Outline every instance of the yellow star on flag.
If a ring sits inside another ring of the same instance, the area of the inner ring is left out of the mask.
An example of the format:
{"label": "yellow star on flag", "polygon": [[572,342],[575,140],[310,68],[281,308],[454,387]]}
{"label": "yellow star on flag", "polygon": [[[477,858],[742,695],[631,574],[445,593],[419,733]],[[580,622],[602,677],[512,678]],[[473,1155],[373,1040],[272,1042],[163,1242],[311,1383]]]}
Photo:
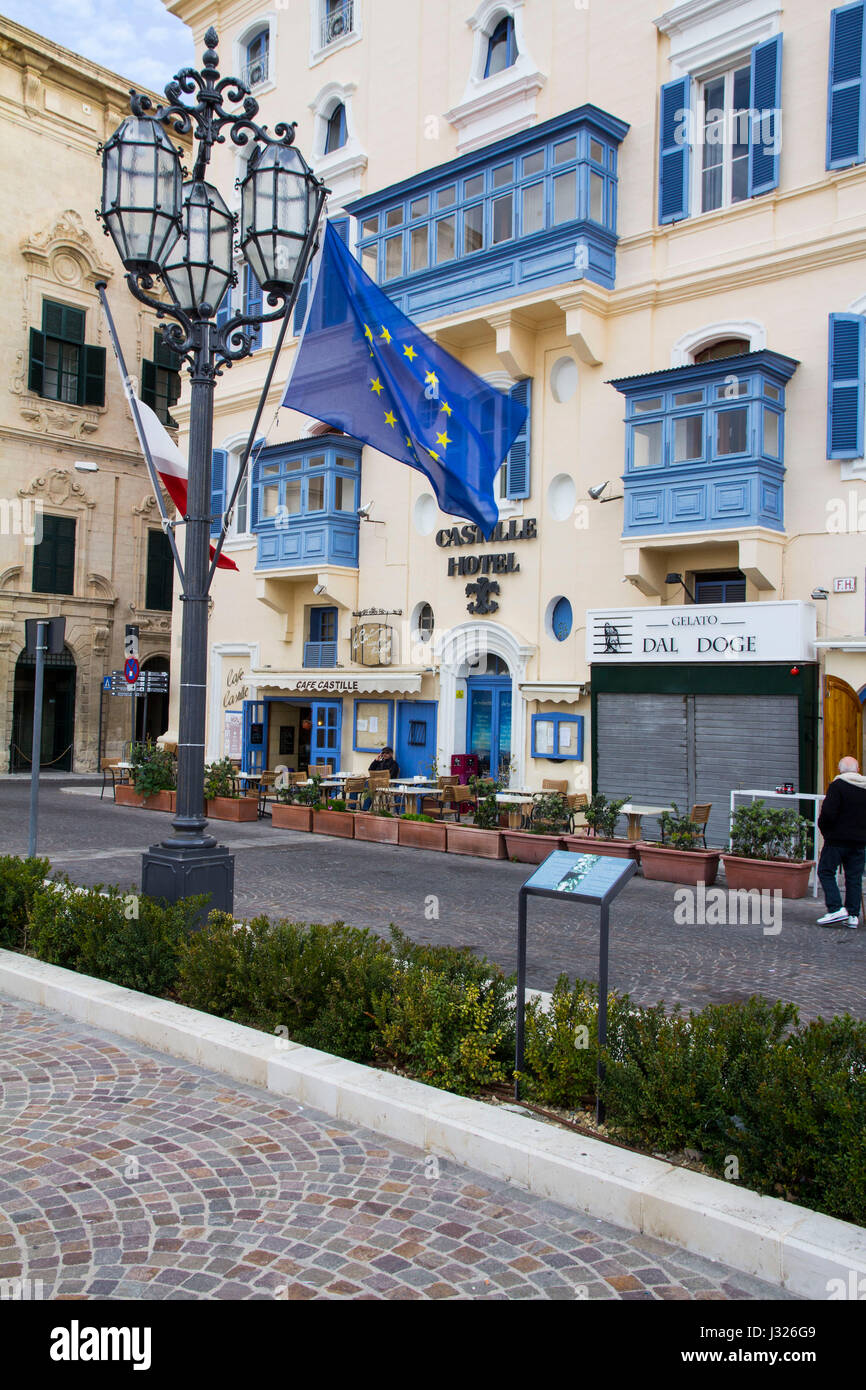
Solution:
{"label": "yellow star on flag", "polygon": [[364,334],[372,343],[373,337],[372,331],[369,326],[365,322],[364,329]]}
{"label": "yellow star on flag", "polygon": [[447,448],[448,443],[454,442],[447,436],[447,429],[445,432],[437,434],[437,442],[441,444],[443,448]]}
{"label": "yellow star on flag", "polygon": [[415,350],[411,345],[406,345],[403,350],[404,353],[410,361],[413,361],[417,354]]}
{"label": "yellow star on flag", "polygon": [[439,456],[433,449],[428,449],[427,451],[429,455],[433,458],[438,462],[439,460]]}
{"label": "yellow star on flag", "polygon": [[438,378],[435,372],[431,370],[426,373],[424,378],[425,382],[430,383],[435,386],[438,385]]}
{"label": "yellow star on flag", "polygon": [[381,336],[386,342],[386,344],[390,344],[392,336],[385,326],[382,326]]}
{"label": "yellow star on flag", "polygon": [[441,410],[449,416],[452,414],[452,410],[449,404],[443,401],[441,406]]}
{"label": "yellow star on flag", "polygon": [[396,427],[396,418],[394,414],[390,411],[385,413],[385,421],[392,427]]}
{"label": "yellow star on flag", "polygon": [[377,378],[371,380],[371,390],[375,392],[377,396],[380,395],[383,389],[381,381]]}

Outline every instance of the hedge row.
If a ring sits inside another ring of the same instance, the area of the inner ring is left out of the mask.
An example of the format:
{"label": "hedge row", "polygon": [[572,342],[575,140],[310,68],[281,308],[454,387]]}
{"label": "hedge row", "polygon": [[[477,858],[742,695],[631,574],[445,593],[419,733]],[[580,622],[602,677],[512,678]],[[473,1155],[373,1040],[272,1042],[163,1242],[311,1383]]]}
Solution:
{"label": "hedge row", "polygon": [[[467,949],[418,945],[392,926],[388,940],[343,923],[305,924],[256,918],[240,929],[224,914],[212,913],[200,931],[201,899],[170,907],[123,894],[116,888],[60,891],[43,886],[49,863],[0,857],[0,944],[59,965],[146,992],[360,1062],[387,1065],[431,1084],[466,1095],[513,1078],[514,1028],[513,979]],[[866,1226],[866,1024],[847,1015],[800,1025],[796,1007],[759,998],[689,1012],[635,1006],[627,995],[609,996],[604,1096],[610,1133],[649,1152],[698,1151],[710,1172]],[[546,1013],[535,1000],[526,1007],[525,1094],[542,1104],[577,1110],[595,1105],[597,1081],[597,987],[561,976]]]}

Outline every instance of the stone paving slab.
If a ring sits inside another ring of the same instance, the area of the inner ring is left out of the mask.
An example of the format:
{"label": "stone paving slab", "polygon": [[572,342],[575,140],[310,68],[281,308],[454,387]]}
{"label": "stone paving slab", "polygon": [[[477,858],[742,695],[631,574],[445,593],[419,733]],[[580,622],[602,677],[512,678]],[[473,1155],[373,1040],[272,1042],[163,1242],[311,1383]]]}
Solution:
{"label": "stone paving slab", "polygon": [[0,1279],[40,1279],[45,1299],[364,1299],[697,1300],[792,1299],[781,1289],[657,1240],[581,1215],[403,1144],[194,1067],[40,1008],[0,997]]}
{"label": "stone paving slab", "polygon": [[[322,921],[339,919],[383,933],[393,921],[416,940],[473,947],[511,972],[516,968],[516,896],[532,867],[277,830],[265,821],[248,825],[212,824],[217,835],[236,855],[236,911],[245,918],[259,913]],[[629,992],[638,1004],[679,1003],[690,1009],[760,993],[796,1003],[804,1019],[847,1011],[866,1017],[866,930],[817,928],[823,900],[784,901],[779,933],[766,935],[762,923],[687,925],[676,922],[676,886],[634,878],[611,909],[611,988]],[[40,851],[77,884],[119,883],[125,890],[140,884],[140,851],[171,832],[168,815],[115,806],[109,800],[67,794],[54,782],[43,789],[40,800]],[[586,905],[534,899],[529,908],[528,985],[549,991],[560,973],[596,979],[598,962],[597,913]],[[0,783],[0,844],[5,852],[27,853],[27,787],[16,782]]]}

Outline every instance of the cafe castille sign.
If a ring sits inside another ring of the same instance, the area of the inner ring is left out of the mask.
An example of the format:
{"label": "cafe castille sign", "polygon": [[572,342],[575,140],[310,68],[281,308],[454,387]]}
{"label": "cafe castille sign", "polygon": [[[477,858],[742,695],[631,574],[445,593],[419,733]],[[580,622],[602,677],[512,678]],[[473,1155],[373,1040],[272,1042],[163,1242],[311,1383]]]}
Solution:
{"label": "cafe castille sign", "polygon": [[[449,577],[471,577],[464,590],[468,599],[467,612],[481,616],[490,615],[498,610],[500,590],[499,577],[520,572],[520,565],[513,550],[480,554],[449,555],[447,572]],[[493,543],[507,544],[537,538],[537,522],[536,518],[513,519],[497,523],[487,543],[479,527],[469,524],[440,529],[435,538],[437,546],[444,549]]]}
{"label": "cafe castille sign", "polygon": [[724,661],[759,662],[815,661],[816,619],[814,605],[798,601],[709,605],[665,606],[630,609],[587,610],[586,658],[588,663],[699,663]]}

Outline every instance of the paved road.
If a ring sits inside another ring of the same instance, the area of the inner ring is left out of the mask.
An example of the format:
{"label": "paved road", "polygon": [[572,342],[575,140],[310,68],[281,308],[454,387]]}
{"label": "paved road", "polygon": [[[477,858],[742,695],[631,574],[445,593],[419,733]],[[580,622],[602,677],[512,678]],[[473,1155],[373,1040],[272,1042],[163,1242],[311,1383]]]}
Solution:
{"label": "paved road", "polygon": [[[236,852],[236,911],[244,917],[260,912],[304,920],[342,920],[382,932],[394,921],[415,939],[471,946],[512,972],[516,966],[516,894],[531,870],[526,866],[280,831],[266,821],[246,826],[216,825],[221,840]],[[767,932],[761,924],[689,925],[676,921],[676,888],[639,879],[632,880],[612,910],[611,987],[629,992],[638,1003],[656,1003],[659,999],[692,1007],[744,997],[755,992],[796,1002],[805,1018],[845,1011],[866,1017],[866,929],[818,929],[814,923],[822,908],[813,898],[783,904],[780,932]],[[115,806],[78,782],[72,791],[53,781],[41,790],[40,851],[77,884],[111,882],[134,888],[140,880],[140,850],[171,832],[167,815]],[[530,906],[528,984],[550,990],[559,972],[595,979],[597,971],[597,929],[591,908],[536,899]],[[27,786],[18,780],[0,779],[0,850],[27,853]]]}
{"label": "paved road", "polygon": [[4,1093],[0,1137],[0,1279],[41,1280],[45,1299],[502,1299],[541,1300],[788,1299],[779,1289],[663,1243],[569,1211],[415,1149],[173,1059],[37,1007],[0,997],[0,1079]]}

